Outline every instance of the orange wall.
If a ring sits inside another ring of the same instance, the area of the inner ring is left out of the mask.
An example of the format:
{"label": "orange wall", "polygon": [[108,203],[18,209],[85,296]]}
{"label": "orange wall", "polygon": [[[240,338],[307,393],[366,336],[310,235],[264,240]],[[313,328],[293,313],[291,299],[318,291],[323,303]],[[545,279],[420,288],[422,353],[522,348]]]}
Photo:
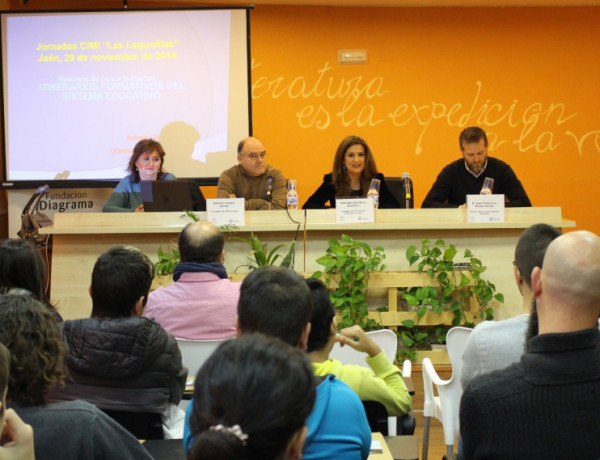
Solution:
{"label": "orange wall", "polygon": [[[518,174],[535,206],[563,206],[563,216],[577,221],[577,227],[600,233],[600,218],[593,203],[599,194],[600,152],[600,60],[596,57],[600,44],[600,8],[417,9],[257,6],[251,14],[253,105],[254,133],[266,143],[270,163],[283,170],[287,177],[298,179],[301,203],[317,188],[324,173],[329,172],[338,142],[349,133],[363,136],[372,148],[380,170],[391,177],[410,171],[415,183],[416,202],[420,203],[442,167],[460,156],[457,139],[461,128],[478,124],[490,134],[490,154],[508,162]],[[366,49],[368,56],[367,65],[338,65],[337,52],[342,49]]]}
{"label": "orange wall", "polygon": [[[320,183],[323,174],[330,171],[334,152],[340,140],[348,134],[359,134],[369,142],[383,174],[397,176],[408,170],[413,177],[418,206],[442,167],[459,156],[457,137],[462,127],[477,124],[487,130],[491,142],[490,153],[507,161],[518,174],[535,206],[563,206],[563,216],[577,221],[578,229],[588,229],[600,234],[600,217],[593,202],[599,194],[600,148],[600,58],[600,7],[574,8],[374,8],[258,6],[251,13],[253,108],[254,133],[265,142],[271,163],[298,181],[301,204]],[[115,8],[114,0],[78,0],[32,1],[26,6],[11,0],[10,8],[24,10],[38,8]],[[366,65],[337,65],[337,51],[343,49],[366,49],[369,58]],[[139,2],[134,7],[159,6],[160,2]],[[215,191],[208,188],[204,193],[211,198]]]}

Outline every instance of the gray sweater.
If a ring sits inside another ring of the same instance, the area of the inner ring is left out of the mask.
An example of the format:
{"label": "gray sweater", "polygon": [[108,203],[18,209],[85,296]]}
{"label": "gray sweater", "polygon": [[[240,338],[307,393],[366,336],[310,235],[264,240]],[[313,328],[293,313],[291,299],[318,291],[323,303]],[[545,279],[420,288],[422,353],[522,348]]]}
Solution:
{"label": "gray sweater", "polygon": [[91,460],[98,459],[143,460],[152,458],[136,438],[115,421],[94,406],[84,401],[72,401],[36,407],[23,407],[13,404],[9,404],[25,422],[33,426],[35,456],[37,460]]}

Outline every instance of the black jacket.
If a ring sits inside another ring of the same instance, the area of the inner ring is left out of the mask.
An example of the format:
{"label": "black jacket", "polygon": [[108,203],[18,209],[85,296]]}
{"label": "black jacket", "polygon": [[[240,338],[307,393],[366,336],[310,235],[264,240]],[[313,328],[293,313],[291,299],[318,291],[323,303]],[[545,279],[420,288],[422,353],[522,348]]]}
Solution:
{"label": "black jacket", "polygon": [[[303,209],[316,209],[335,208],[336,192],[332,180],[332,173],[328,173],[324,177],[321,185],[302,206]],[[380,180],[379,203],[379,208],[397,208],[399,205],[389,190],[385,182],[383,174],[378,173],[373,177]],[[364,195],[366,195],[366,191],[364,191]],[[326,203],[329,202],[329,207]]]}
{"label": "black jacket", "polygon": [[92,403],[105,410],[158,413],[163,411],[170,401],[176,405],[181,401],[188,370],[182,366],[181,354],[175,339],[153,320],[145,317],[113,318],[102,319],[90,318],[61,322],[61,332],[68,346],[66,387],[57,385],[49,397],[52,401],[81,399]]}

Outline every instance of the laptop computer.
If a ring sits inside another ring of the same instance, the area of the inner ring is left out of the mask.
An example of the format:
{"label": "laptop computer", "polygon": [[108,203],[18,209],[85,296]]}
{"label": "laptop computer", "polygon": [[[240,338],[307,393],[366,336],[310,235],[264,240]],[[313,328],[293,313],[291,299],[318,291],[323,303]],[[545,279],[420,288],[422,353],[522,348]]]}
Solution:
{"label": "laptop computer", "polygon": [[191,189],[192,185],[189,181],[177,180],[163,181],[157,180],[155,181],[140,181],[141,193],[145,212],[174,212],[188,210],[193,210],[193,206]]}

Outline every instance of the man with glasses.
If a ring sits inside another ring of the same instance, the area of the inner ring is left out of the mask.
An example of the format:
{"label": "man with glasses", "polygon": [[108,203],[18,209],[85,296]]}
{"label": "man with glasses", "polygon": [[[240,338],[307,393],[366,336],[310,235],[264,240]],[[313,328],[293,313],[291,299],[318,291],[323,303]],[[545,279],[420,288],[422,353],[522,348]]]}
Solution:
{"label": "man with glasses", "polygon": [[253,137],[249,137],[242,140],[238,145],[238,164],[224,171],[219,178],[217,194],[217,198],[245,198],[245,210],[286,209],[286,180],[282,172],[268,165],[266,161],[266,150],[261,141]]}

